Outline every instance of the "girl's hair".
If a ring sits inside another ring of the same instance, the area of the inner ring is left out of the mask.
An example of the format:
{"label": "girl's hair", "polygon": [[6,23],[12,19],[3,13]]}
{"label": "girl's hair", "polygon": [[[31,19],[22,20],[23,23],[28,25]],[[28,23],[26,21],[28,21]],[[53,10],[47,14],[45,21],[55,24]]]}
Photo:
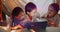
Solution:
{"label": "girl's hair", "polygon": [[15,7],[12,12],[12,16],[14,17],[19,15],[19,13],[23,12],[22,8],[18,7]]}
{"label": "girl's hair", "polygon": [[37,8],[35,4],[31,2],[29,2],[25,7],[25,12],[27,15],[27,12],[31,12],[33,9]]}

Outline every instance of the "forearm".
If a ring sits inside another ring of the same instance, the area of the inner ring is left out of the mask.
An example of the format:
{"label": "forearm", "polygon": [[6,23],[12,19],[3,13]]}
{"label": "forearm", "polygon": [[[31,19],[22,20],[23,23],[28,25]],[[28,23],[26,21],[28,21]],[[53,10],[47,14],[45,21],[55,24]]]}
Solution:
{"label": "forearm", "polygon": [[19,29],[17,28],[22,29],[24,28],[20,25],[16,25],[18,26],[11,27],[11,29]]}

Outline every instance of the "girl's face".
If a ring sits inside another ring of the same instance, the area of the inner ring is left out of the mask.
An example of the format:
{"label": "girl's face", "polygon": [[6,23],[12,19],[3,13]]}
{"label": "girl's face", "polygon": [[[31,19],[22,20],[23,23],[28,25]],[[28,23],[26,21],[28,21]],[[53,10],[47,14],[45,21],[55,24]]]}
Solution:
{"label": "girl's face", "polygon": [[56,11],[53,9],[54,8],[50,6],[48,9],[48,17],[52,17],[56,15]]}
{"label": "girl's face", "polygon": [[17,16],[15,17],[19,20],[24,18],[24,12],[20,12],[22,13],[18,13],[20,14]]}
{"label": "girl's face", "polygon": [[35,13],[36,15],[37,9],[33,9],[32,11],[28,13],[31,17],[34,17]]}

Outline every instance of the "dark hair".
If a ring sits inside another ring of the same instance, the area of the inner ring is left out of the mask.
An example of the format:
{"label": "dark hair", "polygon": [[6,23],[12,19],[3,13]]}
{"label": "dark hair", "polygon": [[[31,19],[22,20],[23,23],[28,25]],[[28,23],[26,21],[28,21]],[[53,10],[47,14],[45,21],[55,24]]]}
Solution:
{"label": "dark hair", "polygon": [[25,12],[27,15],[27,12],[31,12],[33,9],[37,8],[36,5],[31,2],[29,2],[25,7]]}
{"label": "dark hair", "polygon": [[52,6],[54,10],[58,12],[59,10],[59,5],[57,3],[53,3],[49,5]]}
{"label": "dark hair", "polygon": [[18,7],[15,7],[12,12],[12,16],[14,17],[19,15],[19,13],[23,12],[22,8]]}
{"label": "dark hair", "polygon": [[6,21],[6,15],[2,10],[2,19]]}

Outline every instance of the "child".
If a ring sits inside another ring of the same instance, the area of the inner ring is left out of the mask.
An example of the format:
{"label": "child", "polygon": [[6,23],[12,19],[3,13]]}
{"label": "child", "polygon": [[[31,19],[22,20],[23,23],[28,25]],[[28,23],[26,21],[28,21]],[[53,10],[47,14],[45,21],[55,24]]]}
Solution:
{"label": "child", "polygon": [[[35,15],[37,11],[37,9],[36,5],[31,2],[29,2],[25,7],[25,12],[28,18],[29,20],[30,18],[30,22],[34,22],[33,19],[33,18]],[[28,26],[28,29],[32,29],[30,31],[34,32],[34,31],[31,27],[29,28]]]}
{"label": "child", "polygon": [[[37,16],[37,17],[41,16],[37,13],[37,9],[36,5],[31,2],[29,2],[25,7],[25,13],[28,15],[29,19],[33,21],[33,18]],[[37,14],[39,15],[36,15]]]}
{"label": "child", "polygon": [[59,5],[55,3],[53,3],[49,5],[47,15],[46,17],[49,22],[51,22],[50,25],[53,26],[58,27],[59,21],[60,21],[59,18],[58,13],[59,9]]}
{"label": "child", "polygon": [[[22,8],[18,7],[15,7],[13,10],[11,16],[12,14],[12,22],[10,23],[12,27],[12,29],[19,29],[17,28],[22,29],[24,28],[24,27],[21,22],[23,22],[24,18],[24,10],[23,12]],[[22,32],[22,30],[20,31]]]}

